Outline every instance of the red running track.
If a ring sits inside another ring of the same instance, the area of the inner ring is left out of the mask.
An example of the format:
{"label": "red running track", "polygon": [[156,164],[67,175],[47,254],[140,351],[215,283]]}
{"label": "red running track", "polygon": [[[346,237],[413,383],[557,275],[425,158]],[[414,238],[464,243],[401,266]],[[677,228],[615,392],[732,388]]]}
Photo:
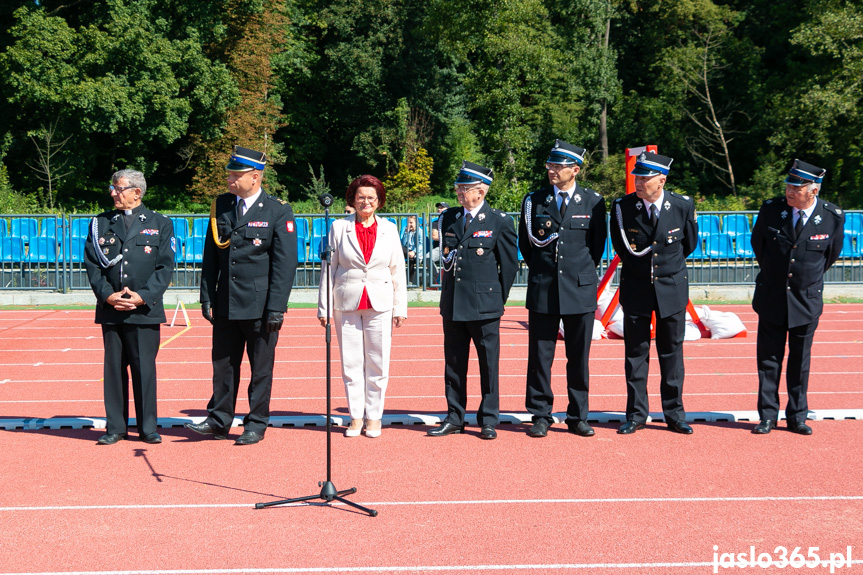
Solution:
{"label": "red running track", "polygon": [[[230,442],[201,439],[181,428],[163,429],[164,444],[153,446],[129,440],[110,447],[94,445],[102,430],[52,429],[0,431],[0,573],[564,573],[712,573],[714,553],[774,553],[777,547],[818,547],[821,557],[853,547],[854,565],[835,572],[857,572],[863,555],[863,464],[856,453],[863,434],[861,420],[813,421],[814,436],[800,437],[781,429],[765,437],[751,436],[751,422],[696,423],[694,436],[673,435],[659,422],[632,436],[617,436],[614,423],[598,423],[596,438],[573,437],[557,424],[545,440],[525,436],[526,425],[502,425],[496,442],[481,441],[476,432],[442,438],[427,438],[425,426],[386,426],[380,439],[333,437],[333,481],[339,489],[359,488],[351,499],[379,510],[375,519],[343,506],[308,505],[254,510],[254,502],[318,493],[317,481],[326,479],[324,428],[275,428],[256,446],[236,447]],[[0,418],[101,417],[101,334],[89,311],[4,311],[0,316]],[[746,339],[685,343],[686,371],[685,401],[688,412],[755,410],[755,316],[747,306],[721,306],[739,314],[750,332]],[[440,319],[435,308],[413,308],[407,325],[396,332],[387,413],[444,413]],[[814,344],[810,404],[814,410],[863,410],[860,335],[862,305],[828,305]],[[272,409],[275,416],[319,414],[324,410],[324,337],[312,310],[291,310],[280,343]],[[160,418],[202,416],[210,393],[209,332],[194,315],[192,328],[169,342],[182,328],[162,328],[165,345],[159,356]],[[522,414],[527,342],[525,309],[509,308],[502,324],[501,410]],[[621,411],[625,404],[621,340],[594,342],[591,355],[591,412]],[[564,360],[554,365],[556,412],[565,410]],[[334,345],[334,412],[346,413]],[[653,360],[650,388],[658,391],[657,364]],[[798,569],[735,569],[781,574]],[[468,409],[475,409],[478,399],[474,392]],[[827,566],[803,571],[829,573]]]}

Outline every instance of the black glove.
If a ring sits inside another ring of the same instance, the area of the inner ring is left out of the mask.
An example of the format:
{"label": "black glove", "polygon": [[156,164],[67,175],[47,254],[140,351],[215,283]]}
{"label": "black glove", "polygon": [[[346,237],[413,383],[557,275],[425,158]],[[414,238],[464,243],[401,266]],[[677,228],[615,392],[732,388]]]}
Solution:
{"label": "black glove", "polygon": [[284,312],[268,311],[266,319],[266,331],[270,333],[277,332],[281,329],[283,323],[284,317]]}
{"label": "black glove", "polygon": [[201,309],[202,315],[209,323],[214,324],[214,319],[212,314],[211,307],[209,303],[202,303]]}

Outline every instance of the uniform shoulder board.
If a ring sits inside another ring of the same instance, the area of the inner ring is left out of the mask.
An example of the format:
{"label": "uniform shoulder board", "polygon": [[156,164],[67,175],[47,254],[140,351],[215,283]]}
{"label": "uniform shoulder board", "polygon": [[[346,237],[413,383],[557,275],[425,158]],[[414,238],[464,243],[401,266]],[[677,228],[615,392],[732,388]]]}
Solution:
{"label": "uniform shoulder board", "polygon": [[288,202],[280,198],[270,195],[268,195],[269,198],[283,205],[287,204]]}
{"label": "uniform shoulder board", "polygon": [[681,197],[685,200],[689,201],[692,199],[687,195],[685,195],[681,194]]}
{"label": "uniform shoulder board", "polygon": [[601,194],[595,191],[592,193],[594,193],[596,197],[601,197]]}

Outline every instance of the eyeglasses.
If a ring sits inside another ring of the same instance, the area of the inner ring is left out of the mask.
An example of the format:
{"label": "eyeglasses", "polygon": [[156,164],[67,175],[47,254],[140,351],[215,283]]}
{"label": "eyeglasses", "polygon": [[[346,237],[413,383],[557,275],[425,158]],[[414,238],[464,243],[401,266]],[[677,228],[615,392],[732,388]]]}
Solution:
{"label": "eyeglasses", "polygon": [[135,186],[129,186],[123,187],[119,186],[109,185],[108,189],[110,193],[121,193],[129,189],[137,189],[137,187]]}
{"label": "eyeglasses", "polygon": [[564,164],[550,163],[546,163],[545,168],[549,171],[559,172],[565,169],[573,167],[574,166]]}
{"label": "eyeglasses", "polygon": [[355,203],[360,204],[367,204],[372,205],[376,203],[377,203],[378,199],[377,197],[355,197]]}
{"label": "eyeglasses", "polygon": [[471,185],[464,186],[466,185],[455,185],[455,193],[458,195],[462,195],[474,190],[479,190],[483,189],[479,186]]}

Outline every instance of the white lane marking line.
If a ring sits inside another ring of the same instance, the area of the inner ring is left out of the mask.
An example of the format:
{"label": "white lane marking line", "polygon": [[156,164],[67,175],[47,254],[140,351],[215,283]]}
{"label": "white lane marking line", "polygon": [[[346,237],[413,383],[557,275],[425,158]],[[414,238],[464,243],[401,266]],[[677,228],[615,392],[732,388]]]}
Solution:
{"label": "white lane marking line", "polygon": [[[535,504],[607,504],[630,503],[698,503],[775,502],[836,501],[863,501],[863,495],[837,495],[833,496],[749,496],[727,497],[665,497],[643,498],[584,498],[562,499],[516,499],[470,500],[408,501],[396,501],[362,502],[366,506],[434,506],[457,505],[496,505]],[[114,505],[46,506],[0,507],[1,512],[48,511],[129,510],[152,509],[245,508],[255,508],[251,503],[221,504],[160,504]],[[307,507],[308,503],[300,502],[289,505]],[[346,505],[339,502],[332,502],[331,505]]]}

